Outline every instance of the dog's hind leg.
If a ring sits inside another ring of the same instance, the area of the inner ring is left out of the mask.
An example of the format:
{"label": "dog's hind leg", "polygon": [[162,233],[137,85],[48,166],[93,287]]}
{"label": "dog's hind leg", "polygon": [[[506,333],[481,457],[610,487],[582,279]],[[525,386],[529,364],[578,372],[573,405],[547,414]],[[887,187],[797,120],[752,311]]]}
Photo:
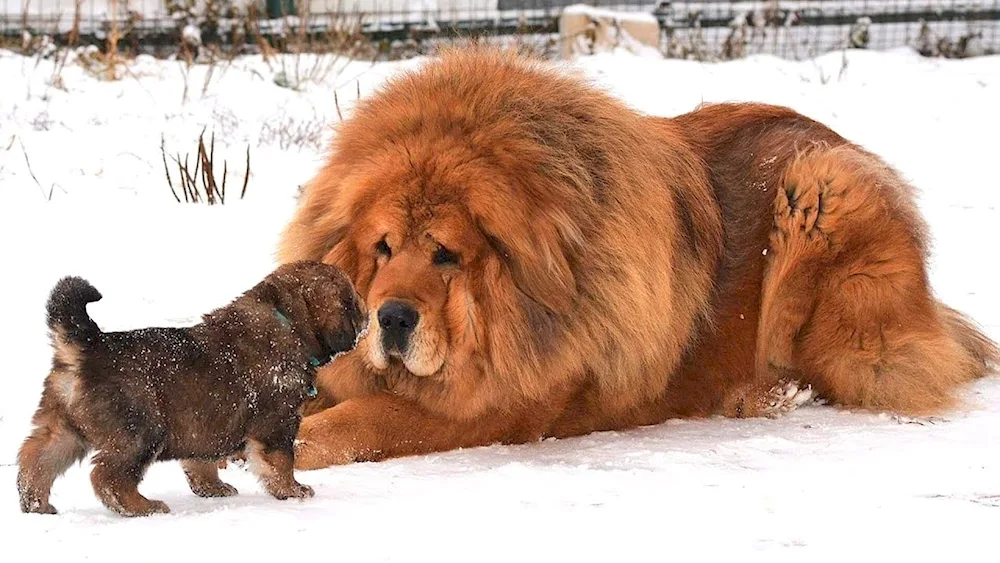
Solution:
{"label": "dog's hind leg", "polygon": [[91,474],[92,485],[96,494],[107,508],[121,515],[131,517],[170,512],[168,506],[161,501],[146,499],[137,488],[150,464],[155,460],[161,448],[161,440],[139,435],[100,445],[100,451],[94,458],[94,468]]}
{"label": "dog's hind leg", "polygon": [[87,454],[88,449],[84,440],[66,419],[61,406],[51,397],[51,393],[46,389],[40,405],[33,418],[35,428],[20,448],[18,459],[19,470],[17,481],[21,511],[27,513],[56,514],[56,510],[48,501],[53,482],[74,463],[80,461]]}
{"label": "dog's hind leg", "polygon": [[222,481],[218,474],[218,462],[188,459],[181,461],[181,465],[187,479],[190,488],[193,493],[201,497],[226,497],[236,495],[238,492],[236,488]]}
{"label": "dog's hind leg", "polygon": [[766,276],[758,362],[765,368],[793,369],[824,398],[845,406],[918,415],[935,413],[952,405],[957,387],[989,372],[998,359],[997,347],[963,316],[939,303],[933,295],[926,275],[926,232],[904,180],[875,157],[851,146],[830,149],[819,147],[801,156],[789,168],[777,196],[770,268]]}

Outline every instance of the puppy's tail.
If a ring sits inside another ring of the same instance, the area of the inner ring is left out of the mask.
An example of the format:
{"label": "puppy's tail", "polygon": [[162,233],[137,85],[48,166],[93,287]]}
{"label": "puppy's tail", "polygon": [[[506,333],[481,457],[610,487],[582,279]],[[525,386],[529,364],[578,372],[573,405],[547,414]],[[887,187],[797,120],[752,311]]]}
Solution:
{"label": "puppy's tail", "polygon": [[55,338],[68,340],[69,342],[84,346],[92,343],[101,332],[97,324],[92,320],[87,311],[86,307],[88,303],[99,301],[102,297],[101,293],[87,281],[78,277],[65,277],[58,282],[51,292],[47,305],[47,323]]}

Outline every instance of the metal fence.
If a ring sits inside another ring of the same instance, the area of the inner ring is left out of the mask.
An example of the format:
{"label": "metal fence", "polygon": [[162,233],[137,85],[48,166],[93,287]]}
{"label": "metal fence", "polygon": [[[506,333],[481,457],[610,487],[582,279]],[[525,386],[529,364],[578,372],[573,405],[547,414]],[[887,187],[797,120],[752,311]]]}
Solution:
{"label": "metal fence", "polygon": [[435,44],[458,37],[488,36],[550,43],[558,40],[558,17],[565,6],[582,3],[612,11],[654,14],[660,25],[660,49],[666,56],[711,59],[766,53],[791,58],[804,58],[843,48],[881,49],[910,46],[925,54],[958,57],[1000,52],[1000,0],[782,0],[741,2],[722,0],[644,2],[631,0],[315,0],[0,0],[0,33],[10,44],[44,35],[59,43],[73,42],[102,44],[113,27],[129,38],[118,45],[146,51],[175,47],[193,28],[206,43],[237,44],[252,50],[262,37],[280,43],[282,38],[301,32],[313,36],[351,30],[370,44],[423,52]]}

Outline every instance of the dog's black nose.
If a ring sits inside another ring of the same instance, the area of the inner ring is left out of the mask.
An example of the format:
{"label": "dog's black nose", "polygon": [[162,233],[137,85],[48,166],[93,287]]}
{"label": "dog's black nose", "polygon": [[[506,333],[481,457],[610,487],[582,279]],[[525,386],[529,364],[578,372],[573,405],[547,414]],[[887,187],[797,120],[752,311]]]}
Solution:
{"label": "dog's black nose", "polygon": [[378,310],[378,320],[382,333],[382,343],[387,352],[395,351],[400,352],[405,352],[408,346],[410,338],[419,320],[419,313],[411,306],[404,302],[395,300],[385,302]]}

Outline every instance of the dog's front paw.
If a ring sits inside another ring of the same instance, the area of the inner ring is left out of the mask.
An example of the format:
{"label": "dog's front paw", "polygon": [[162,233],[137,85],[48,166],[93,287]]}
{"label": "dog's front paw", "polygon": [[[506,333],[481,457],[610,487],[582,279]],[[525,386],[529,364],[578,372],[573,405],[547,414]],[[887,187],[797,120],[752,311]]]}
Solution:
{"label": "dog's front paw", "polygon": [[314,441],[306,439],[297,439],[294,445],[294,466],[296,470],[311,470],[320,469],[336,465],[345,465],[357,461],[356,456],[350,448],[340,447],[327,441]]}
{"label": "dog's front paw", "polygon": [[315,470],[337,465],[345,465],[359,461],[356,448],[358,444],[357,436],[352,433],[349,428],[343,428],[335,414],[334,409],[324,413],[304,418],[300,424],[294,446],[294,467],[298,470]]}

